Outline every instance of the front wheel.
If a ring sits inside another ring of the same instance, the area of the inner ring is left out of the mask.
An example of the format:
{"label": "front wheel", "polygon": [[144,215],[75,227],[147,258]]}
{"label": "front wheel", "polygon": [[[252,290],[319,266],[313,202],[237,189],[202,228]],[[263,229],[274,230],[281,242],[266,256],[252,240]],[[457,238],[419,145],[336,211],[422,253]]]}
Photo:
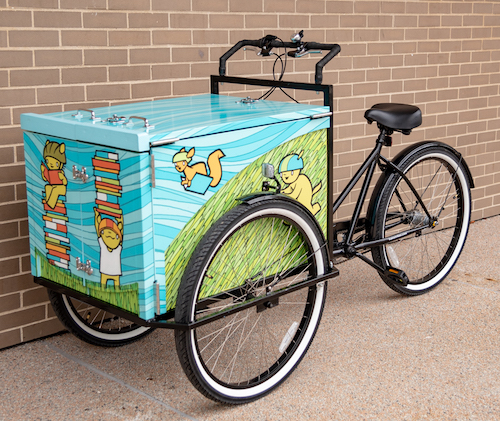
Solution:
{"label": "front wheel", "polygon": [[392,267],[403,270],[407,276],[408,284],[404,284],[395,278],[385,276],[381,277],[391,289],[407,295],[417,295],[425,293],[439,284],[448,274],[458,259],[466,240],[471,214],[471,195],[467,174],[461,159],[456,154],[444,147],[430,146],[419,151],[411,153],[400,160],[399,166],[420,197],[428,211],[427,215],[409,184],[397,171],[390,174],[380,191],[379,204],[376,209],[373,235],[375,239],[386,238],[409,230],[413,233],[389,244],[372,249],[372,254],[375,262],[384,268]]}
{"label": "front wheel", "polygon": [[[253,300],[324,274],[328,261],[323,237],[309,214],[297,205],[283,200],[270,200],[259,204],[241,204],[222,217],[207,233],[192,256],[182,281],[176,305],[176,321],[180,323],[195,322],[223,311],[247,304]],[[176,331],[176,342],[179,358],[185,372],[192,384],[207,397],[216,401],[234,404],[249,402],[264,396],[284,381],[299,363],[312,341],[321,318],[326,292],[326,284],[322,282],[309,287],[302,287],[295,291],[242,310],[188,331]]]}
{"label": "front wheel", "polygon": [[139,325],[114,314],[108,311],[97,308],[89,304],[72,297],[48,289],[48,295],[54,311],[62,323],[69,331],[80,339],[88,343],[99,346],[110,347],[114,347],[124,345],[135,341],[150,333],[153,329]]}

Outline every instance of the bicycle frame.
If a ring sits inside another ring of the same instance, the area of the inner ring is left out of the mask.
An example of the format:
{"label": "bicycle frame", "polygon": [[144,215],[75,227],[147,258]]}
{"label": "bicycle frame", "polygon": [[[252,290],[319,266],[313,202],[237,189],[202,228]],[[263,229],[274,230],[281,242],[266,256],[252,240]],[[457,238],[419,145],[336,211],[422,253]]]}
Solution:
{"label": "bicycle frame", "polygon": [[[397,166],[381,155],[381,150],[384,145],[389,146],[391,141],[390,136],[393,132],[387,132],[382,127],[374,148],[344,189],[334,202],[333,181],[333,156],[334,152],[333,137],[333,86],[327,85],[246,78],[211,75],[211,93],[219,95],[219,85],[224,83],[281,88],[322,92],[324,104],[330,108],[330,125],[327,131],[327,160],[328,164],[327,173],[328,186],[327,195],[327,250],[332,269],[334,269],[333,262],[336,256],[342,256],[347,258],[358,257],[382,274],[386,271],[359,251],[380,246],[417,232],[421,232],[425,227],[412,228],[387,238],[376,240],[361,241],[366,235],[357,240],[353,240],[355,233],[366,229],[365,224],[359,229],[360,216],[377,164],[381,167],[380,160],[384,163],[386,169],[398,172],[408,184],[431,223],[432,219],[425,205],[413,185]],[[351,219],[335,223],[333,216],[365,173],[366,173]],[[345,229],[334,229],[339,226],[343,227],[347,226],[347,233],[343,241],[337,242],[337,233]]]}

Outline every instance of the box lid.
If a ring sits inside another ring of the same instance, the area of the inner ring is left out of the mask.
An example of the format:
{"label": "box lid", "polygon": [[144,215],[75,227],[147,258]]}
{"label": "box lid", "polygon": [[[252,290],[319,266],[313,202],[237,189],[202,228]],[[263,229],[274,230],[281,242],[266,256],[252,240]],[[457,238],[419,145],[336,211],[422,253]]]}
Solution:
{"label": "box lid", "polygon": [[[62,112],[39,115],[30,113],[21,115],[21,129],[52,136],[81,141],[139,152],[148,151],[152,142],[167,143],[177,140],[271,124],[308,118],[328,112],[329,108],[324,106],[310,105],[272,101],[264,101],[248,102],[240,98],[218,95],[207,94],[203,95],[118,105],[87,110]],[[92,117],[90,110],[94,112],[94,120]]]}

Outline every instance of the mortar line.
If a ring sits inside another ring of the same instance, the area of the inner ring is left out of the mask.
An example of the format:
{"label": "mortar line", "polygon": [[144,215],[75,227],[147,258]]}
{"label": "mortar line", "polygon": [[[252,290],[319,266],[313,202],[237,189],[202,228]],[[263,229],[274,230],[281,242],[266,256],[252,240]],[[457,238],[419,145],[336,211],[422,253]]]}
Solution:
{"label": "mortar line", "polygon": [[51,344],[47,344],[48,348],[64,357],[69,360],[74,362],[103,377],[107,379],[117,383],[125,387],[134,393],[136,393],[164,407],[169,410],[174,412],[183,417],[190,420],[198,421],[197,419],[181,411],[174,408],[160,400],[149,394],[145,392],[140,390],[118,378],[113,376],[74,356],[69,354],[55,346]]}

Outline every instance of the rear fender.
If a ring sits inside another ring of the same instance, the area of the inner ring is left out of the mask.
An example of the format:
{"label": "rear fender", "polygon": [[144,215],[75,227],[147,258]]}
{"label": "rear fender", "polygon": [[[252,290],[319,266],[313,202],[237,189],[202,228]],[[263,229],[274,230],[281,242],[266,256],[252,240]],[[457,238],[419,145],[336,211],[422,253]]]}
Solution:
{"label": "rear fender", "polygon": [[[462,155],[452,147],[444,143],[436,141],[425,141],[410,145],[396,155],[392,161],[398,168],[409,154],[417,153],[426,149],[434,147],[438,147],[445,148],[456,156],[464,167],[465,173],[471,188],[474,188],[474,183],[472,175],[468,166]],[[366,223],[366,232],[373,238],[372,231],[375,220],[375,214],[379,204],[382,188],[386,181],[395,171],[393,168],[388,167],[378,180],[371,196],[367,212]]]}

